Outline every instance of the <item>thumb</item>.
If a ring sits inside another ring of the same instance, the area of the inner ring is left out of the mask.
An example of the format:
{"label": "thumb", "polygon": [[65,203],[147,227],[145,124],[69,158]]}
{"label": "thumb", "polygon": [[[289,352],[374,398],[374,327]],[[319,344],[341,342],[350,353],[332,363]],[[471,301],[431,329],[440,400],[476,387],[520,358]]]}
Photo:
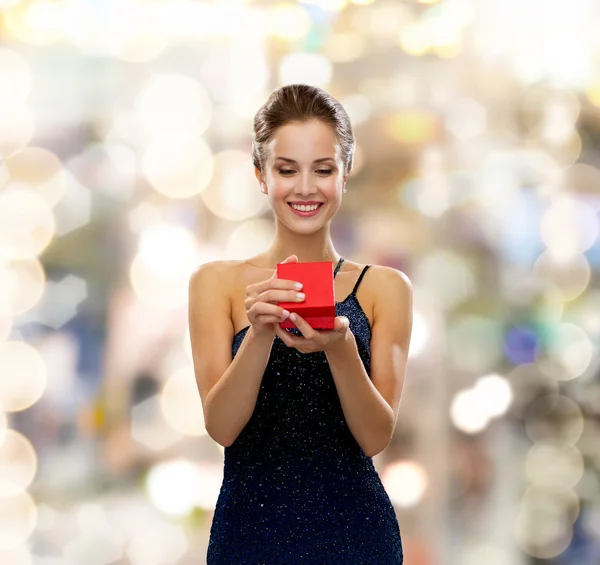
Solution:
{"label": "thumb", "polygon": [[344,333],[348,330],[349,326],[349,319],[344,316],[340,316],[335,318],[334,323],[334,331],[336,331],[340,333]]}
{"label": "thumb", "polygon": [[298,258],[295,254],[289,256],[281,263],[296,263],[298,262]]}

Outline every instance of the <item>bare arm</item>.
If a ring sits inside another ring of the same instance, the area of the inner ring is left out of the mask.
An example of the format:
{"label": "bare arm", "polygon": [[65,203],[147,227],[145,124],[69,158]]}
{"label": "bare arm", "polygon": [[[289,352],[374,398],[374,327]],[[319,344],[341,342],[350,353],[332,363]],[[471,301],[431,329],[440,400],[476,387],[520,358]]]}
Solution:
{"label": "bare arm", "polygon": [[254,410],[262,378],[268,359],[273,339],[266,336],[256,337],[250,327],[233,361],[231,347],[235,329],[231,323],[229,299],[223,289],[224,269],[222,263],[216,262],[202,265],[191,275],[189,287],[189,324],[195,375],[203,407],[205,425],[208,433],[215,441],[224,446],[231,445],[249,420]]}
{"label": "bare arm", "polygon": [[255,408],[262,379],[269,357],[275,334],[274,326],[284,319],[283,310],[274,303],[280,300],[289,300],[290,290],[280,290],[289,288],[292,282],[273,278],[247,287],[246,307],[251,324],[234,358],[232,358],[232,342],[234,334],[228,295],[226,269],[221,261],[201,265],[191,276],[189,286],[189,324],[195,376],[203,407],[205,426],[210,436],[217,442],[226,447],[232,444],[250,419]]}
{"label": "bare arm", "polygon": [[391,440],[395,427],[404,380],[412,326],[412,289],[409,281],[401,272],[386,268],[381,274],[379,285],[379,298],[375,306],[374,321],[371,342],[371,379],[367,374],[358,352],[353,334],[348,332],[348,338],[325,352],[327,357],[347,423],[352,433],[366,455],[373,456],[385,449]]}

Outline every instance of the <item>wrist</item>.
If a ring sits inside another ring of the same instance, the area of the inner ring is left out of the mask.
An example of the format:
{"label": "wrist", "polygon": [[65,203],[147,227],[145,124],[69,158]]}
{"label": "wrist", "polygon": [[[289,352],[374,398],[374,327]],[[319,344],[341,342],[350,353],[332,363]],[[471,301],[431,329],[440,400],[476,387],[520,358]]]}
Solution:
{"label": "wrist", "polygon": [[261,343],[271,343],[274,339],[276,334],[274,331],[266,330],[261,332],[256,330],[251,324],[247,333],[249,334],[248,337],[253,341]]}
{"label": "wrist", "polygon": [[325,353],[328,358],[332,358],[343,357],[355,346],[355,337],[353,333],[348,329],[345,334],[341,339],[336,340],[328,345],[325,349]]}

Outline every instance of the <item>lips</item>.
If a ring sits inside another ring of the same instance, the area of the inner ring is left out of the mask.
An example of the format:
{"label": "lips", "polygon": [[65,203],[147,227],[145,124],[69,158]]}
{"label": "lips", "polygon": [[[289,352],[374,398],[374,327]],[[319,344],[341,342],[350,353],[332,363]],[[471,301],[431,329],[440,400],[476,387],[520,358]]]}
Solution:
{"label": "lips", "polygon": [[316,215],[323,206],[323,202],[294,202],[294,204],[308,206],[317,204],[319,206],[315,210],[307,211],[301,211],[294,208],[291,203],[288,202],[288,204],[293,213],[299,216],[308,217]]}

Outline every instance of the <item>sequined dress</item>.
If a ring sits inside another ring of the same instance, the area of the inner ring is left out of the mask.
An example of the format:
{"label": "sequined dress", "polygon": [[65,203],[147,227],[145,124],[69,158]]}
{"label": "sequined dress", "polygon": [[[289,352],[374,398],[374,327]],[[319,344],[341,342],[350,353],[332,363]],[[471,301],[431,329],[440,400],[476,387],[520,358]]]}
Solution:
{"label": "sequined dress", "polygon": [[[207,558],[207,565],[398,565],[403,563],[402,541],[395,512],[372,461],[360,448],[346,423],[332,375],[323,352],[302,354],[275,337],[253,414],[232,445],[225,448],[224,475],[211,527]],[[370,375],[370,345],[371,331],[368,320],[355,295],[368,266],[363,269],[351,294],[341,302],[336,302],[336,315],[348,316],[366,372]],[[232,350],[234,357],[247,330],[247,326],[234,336]],[[342,258],[335,267],[336,275],[342,263]]]}

